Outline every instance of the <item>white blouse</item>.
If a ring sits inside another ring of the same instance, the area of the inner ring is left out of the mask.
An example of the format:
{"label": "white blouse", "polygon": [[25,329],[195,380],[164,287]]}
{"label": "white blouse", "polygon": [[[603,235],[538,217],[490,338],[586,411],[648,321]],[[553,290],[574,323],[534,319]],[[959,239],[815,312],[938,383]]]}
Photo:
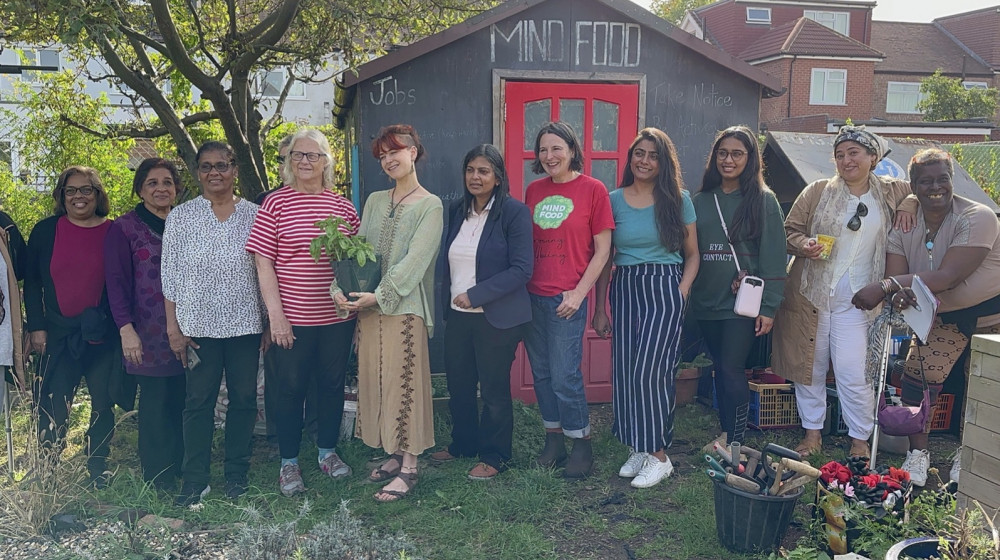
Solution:
{"label": "white blouse", "polygon": [[[885,251],[886,239],[878,239],[882,220],[880,205],[870,190],[859,197],[850,196],[843,220],[844,226],[840,237],[834,242],[841,245],[834,266],[833,284],[831,288],[831,295],[844,274],[849,273],[851,289],[855,293],[865,286],[872,272],[876,251]],[[864,203],[868,209],[868,214],[861,219],[861,226],[858,231],[852,231],[845,226],[855,214],[858,202]]]}
{"label": "white blouse", "polygon": [[482,213],[478,214],[473,210],[470,215],[464,220],[456,237],[450,246],[448,254],[451,284],[451,308],[458,311],[479,313],[483,312],[482,306],[465,310],[454,305],[454,299],[459,295],[466,292],[476,284],[476,257],[480,240],[493,203],[492,198]]}
{"label": "white blouse", "polygon": [[265,311],[260,292],[253,255],[244,249],[258,208],[255,204],[242,199],[236,201],[235,212],[224,221],[220,221],[212,210],[211,202],[200,196],[171,210],[167,217],[163,238],[161,272],[164,297],[175,303],[177,320],[183,334],[191,337],[228,338],[263,332]]}

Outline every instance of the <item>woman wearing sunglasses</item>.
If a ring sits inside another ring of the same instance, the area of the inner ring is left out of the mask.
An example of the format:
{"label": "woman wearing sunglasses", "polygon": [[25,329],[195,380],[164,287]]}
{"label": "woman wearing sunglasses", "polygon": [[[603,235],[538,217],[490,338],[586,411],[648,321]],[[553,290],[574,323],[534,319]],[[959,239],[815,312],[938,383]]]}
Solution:
{"label": "woman wearing sunglasses", "polygon": [[877,163],[889,152],[886,140],[858,126],[843,126],[834,142],[834,156],[837,172],[833,178],[820,180],[808,185],[797,198],[785,221],[788,253],[794,256],[784,290],[784,302],[775,319],[773,365],[776,373],[794,382],[797,407],[805,435],[795,450],[806,457],[822,448],[821,434],[826,412],[826,382],[829,365],[832,361],[841,410],[852,441],[849,456],[870,456],[868,441],[873,428],[874,394],[864,375],[868,327],[874,315],[856,308],[851,302],[854,294],[869,283],[880,280],[884,274],[886,239],[894,223],[908,232],[913,225],[916,199],[904,200],[911,193],[906,181],[882,179],[873,173]]}

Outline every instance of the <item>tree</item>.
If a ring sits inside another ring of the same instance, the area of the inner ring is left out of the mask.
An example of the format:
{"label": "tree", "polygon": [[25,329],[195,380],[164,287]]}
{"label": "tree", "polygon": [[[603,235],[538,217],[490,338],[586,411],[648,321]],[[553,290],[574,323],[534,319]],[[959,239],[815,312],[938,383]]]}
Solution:
{"label": "tree", "polygon": [[713,2],[715,0],[654,0],[651,4],[651,11],[665,20],[676,25],[680,25],[687,11],[695,9]]}
{"label": "tree", "polygon": [[[5,42],[40,45],[63,43],[80,62],[100,60],[107,72],[88,71],[88,79],[111,83],[133,102],[131,123],[96,130],[67,118],[68,122],[96,136],[106,138],[170,138],[179,156],[193,172],[196,147],[193,131],[202,123],[217,121],[236,153],[242,194],[251,199],[267,187],[263,143],[270,129],[280,123],[281,108],[293,82],[329,79],[396,44],[409,42],[480,12],[496,0],[178,0],[5,0],[0,17]],[[261,113],[260,70],[287,68],[288,78],[276,103],[275,118],[265,120]],[[200,100],[194,100],[194,89],[200,92]],[[339,68],[330,69],[336,58]]]}
{"label": "tree", "polygon": [[939,69],[931,76],[922,80],[920,90],[923,95],[917,106],[924,114],[924,121],[961,120],[975,118],[988,118],[992,120],[997,109],[1000,92],[995,88],[974,88],[966,89],[959,78],[944,77]]}

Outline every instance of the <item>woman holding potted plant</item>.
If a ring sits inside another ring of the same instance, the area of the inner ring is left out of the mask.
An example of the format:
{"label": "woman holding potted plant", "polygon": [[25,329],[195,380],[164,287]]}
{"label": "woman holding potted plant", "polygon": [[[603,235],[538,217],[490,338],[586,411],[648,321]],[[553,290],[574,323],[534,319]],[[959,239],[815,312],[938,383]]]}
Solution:
{"label": "woman holding potted plant", "polygon": [[[591,326],[605,339],[612,333],[612,356],[614,417],[613,434],[631,449],[630,456],[619,471],[619,476],[632,478],[632,487],[649,488],[671,475],[673,467],[665,451],[673,442],[674,378],[686,302],[699,267],[695,209],[683,184],[675,147],[664,131],[645,127],[633,141],[620,187],[609,195],[616,225],[612,235],[613,251],[597,281],[595,308]],[[604,309],[609,281],[612,322]],[[612,278],[612,263],[616,267]]]}
{"label": "woman holding potted plant", "polygon": [[407,496],[417,481],[417,455],[434,445],[428,338],[433,332],[434,263],[441,241],[443,214],[441,200],[425,189],[418,180],[415,165],[425,153],[416,131],[411,126],[400,124],[383,128],[372,144],[372,152],[394,184],[392,189],[372,193],[365,204],[359,233],[374,242],[381,266],[381,278],[374,290],[345,293],[336,286],[332,287],[335,301],[346,310],[359,313],[359,384],[356,432],[366,445],[383,448],[391,457],[369,475],[373,482],[391,481],[374,496],[380,502],[395,501]]}
{"label": "woman holding potted plant", "polygon": [[[749,389],[745,373],[745,365],[755,339],[770,332],[775,314],[781,301],[786,263],[782,212],[774,194],[764,182],[762,161],[756,137],[746,126],[732,126],[718,133],[706,165],[701,191],[692,198],[697,214],[697,237],[702,260],[691,298],[691,306],[709,350],[715,367],[715,383],[722,433],[716,441],[728,443],[743,440],[749,408]],[[747,273],[763,279],[765,283],[757,317],[736,314],[736,279]],[[740,258],[734,262],[733,252]]]}
{"label": "woman holding potted plant", "polygon": [[[497,147],[485,144],[469,150],[463,161],[465,189],[463,199],[452,204],[443,260],[442,295],[450,304],[445,334],[447,379],[453,425],[451,446],[431,455],[436,460],[450,460],[457,456],[479,456],[480,462],[467,473],[471,480],[489,480],[504,470],[512,457],[513,413],[510,386],[510,371],[516,347],[523,335],[523,327],[532,317],[526,285],[533,270],[531,216],[526,206],[509,196],[509,184],[503,159]],[[484,403],[481,415],[477,411],[477,383]]]}
{"label": "woman holding potted plant", "polygon": [[250,462],[252,434],[257,412],[256,397],[259,354],[264,344],[263,308],[253,257],[244,250],[258,207],[234,194],[237,169],[233,149],[223,142],[211,141],[201,145],[196,155],[197,173],[202,189],[201,196],[178,206],[168,215],[164,232],[161,279],[164,293],[168,335],[171,351],[185,365],[184,445],[183,484],[177,505],[189,506],[199,501],[209,482],[215,407],[224,373],[229,402],[226,414],[225,443],[226,496],[234,499],[245,493]]}
{"label": "woman holding potted plant", "polygon": [[320,255],[316,261],[310,253],[311,242],[323,232],[316,224],[317,215],[341,218],[340,232],[355,236],[360,222],[351,202],[334,192],[333,159],[327,138],[319,130],[308,128],[295,133],[291,141],[289,155],[282,167],[284,186],[268,196],[258,211],[245,248],[254,254],[260,288],[267,311],[277,366],[278,396],[275,408],[281,464],[278,483],[282,494],[289,497],[305,490],[298,459],[303,426],[303,406],[310,379],[315,377],[318,394],[318,428],[317,441],[319,470],[333,478],[348,476],[352,470],[335,452],[343,416],[345,378],[355,323],[353,315],[339,314],[328,288],[335,278],[328,255]]}

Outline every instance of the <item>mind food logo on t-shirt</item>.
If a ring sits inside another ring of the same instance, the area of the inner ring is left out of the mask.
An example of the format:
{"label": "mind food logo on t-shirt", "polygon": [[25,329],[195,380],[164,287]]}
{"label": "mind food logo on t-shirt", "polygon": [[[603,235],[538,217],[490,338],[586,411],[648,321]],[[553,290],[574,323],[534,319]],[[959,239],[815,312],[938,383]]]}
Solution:
{"label": "mind food logo on t-shirt", "polygon": [[538,203],[535,207],[533,218],[534,223],[543,229],[554,229],[559,227],[570,215],[574,208],[573,202],[569,198],[559,195],[553,195],[545,198]]}

